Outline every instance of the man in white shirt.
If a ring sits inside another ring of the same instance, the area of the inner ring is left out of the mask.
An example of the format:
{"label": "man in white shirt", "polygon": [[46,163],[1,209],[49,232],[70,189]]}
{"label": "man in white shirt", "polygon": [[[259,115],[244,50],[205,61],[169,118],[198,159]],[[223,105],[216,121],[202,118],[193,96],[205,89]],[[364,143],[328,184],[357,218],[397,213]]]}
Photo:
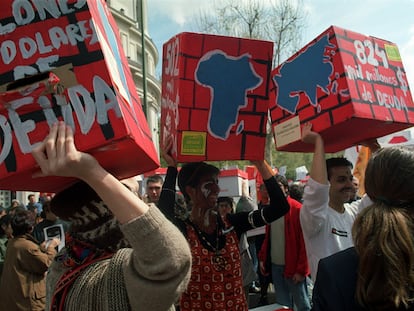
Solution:
{"label": "man in white shirt", "polygon": [[[352,167],[352,163],[344,158],[332,158],[325,161],[325,156],[324,143],[321,135],[311,130],[312,124],[306,123],[302,130],[302,140],[315,146],[311,171],[310,176],[304,191],[303,204],[300,214],[300,218],[312,279],[316,279],[317,268],[319,260],[337,252],[353,246],[353,243],[351,231],[353,223],[358,212],[363,208],[371,203],[369,198],[365,197],[361,200],[355,201],[351,203],[347,203],[354,194]],[[373,152],[379,146],[376,140],[369,143],[368,145]]]}

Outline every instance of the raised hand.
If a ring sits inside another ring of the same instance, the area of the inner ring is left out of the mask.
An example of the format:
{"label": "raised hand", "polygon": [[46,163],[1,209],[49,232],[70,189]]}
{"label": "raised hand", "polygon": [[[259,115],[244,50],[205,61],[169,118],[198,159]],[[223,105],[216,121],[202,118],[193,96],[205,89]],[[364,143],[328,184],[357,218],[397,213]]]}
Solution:
{"label": "raised hand", "polygon": [[320,134],[316,132],[312,131],[312,124],[309,122],[308,122],[304,124],[302,128],[302,141],[306,143],[313,144],[315,144],[318,138],[321,138]]}
{"label": "raised hand", "polygon": [[166,140],[165,144],[161,149],[161,154],[162,158],[166,161],[167,165],[171,167],[175,167],[177,166],[177,162],[175,158],[172,156],[172,152],[173,142],[172,137],[168,137]]}
{"label": "raised hand", "polygon": [[88,154],[77,150],[74,141],[74,137],[72,129],[63,122],[60,122],[53,125],[44,141],[32,150],[32,154],[39,166],[41,171],[35,174],[34,177],[47,176],[57,176],[82,178],[91,169],[99,165],[95,158]]}

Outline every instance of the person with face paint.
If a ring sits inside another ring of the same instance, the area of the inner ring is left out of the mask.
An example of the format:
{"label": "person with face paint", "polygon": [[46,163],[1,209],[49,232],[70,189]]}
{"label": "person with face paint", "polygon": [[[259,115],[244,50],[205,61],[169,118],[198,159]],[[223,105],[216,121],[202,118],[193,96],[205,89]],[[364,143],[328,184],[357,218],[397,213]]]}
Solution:
{"label": "person with face paint", "polygon": [[[241,265],[239,247],[239,239],[242,233],[254,228],[270,223],[286,214],[290,208],[285,196],[275,180],[273,170],[264,160],[253,162],[262,176],[270,197],[270,203],[265,209],[228,214],[223,219],[217,211],[217,201],[220,191],[218,184],[218,178],[220,171],[217,167],[203,162],[187,163],[183,165],[178,173],[177,168],[177,161],[170,154],[172,143],[170,139],[162,150],[162,155],[168,165],[167,173],[159,201],[159,208],[167,217],[180,228],[189,243],[192,255],[192,269],[190,283],[180,299],[180,311],[201,310],[212,310],[219,311],[236,310],[247,311],[248,307],[243,288]],[[178,174],[178,185],[191,211],[188,218],[184,220],[174,215],[174,207],[175,187],[177,175]]]}
{"label": "person with face paint", "polygon": [[[365,207],[371,203],[368,197],[351,203],[347,203],[354,194],[354,187],[352,183],[353,178],[352,171],[352,163],[345,158],[341,157],[337,157],[325,159],[324,143],[320,134],[316,132],[312,131],[312,123],[306,123],[302,129],[302,142],[314,144],[314,151],[310,177],[304,189],[303,204],[300,213],[300,220],[308,258],[312,280],[316,280],[317,268],[319,260],[340,251],[353,246],[351,231],[356,215]],[[379,148],[377,140],[372,140],[365,143],[373,152]]]}

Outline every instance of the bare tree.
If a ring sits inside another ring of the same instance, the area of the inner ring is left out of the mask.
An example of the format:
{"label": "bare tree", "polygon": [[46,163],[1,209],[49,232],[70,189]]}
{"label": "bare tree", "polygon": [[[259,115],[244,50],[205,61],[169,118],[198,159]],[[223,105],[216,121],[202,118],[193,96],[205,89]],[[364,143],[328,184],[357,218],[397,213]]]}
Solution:
{"label": "bare tree", "polygon": [[[201,32],[223,35],[266,40],[274,42],[274,47],[273,66],[276,67],[289,57],[301,47],[303,32],[306,27],[307,23],[306,15],[304,9],[303,0],[249,0],[245,1],[239,0],[226,0],[218,1],[214,0],[212,6],[213,10],[204,10],[200,11],[193,21],[197,30]],[[274,149],[274,144],[271,126],[269,117],[266,144],[265,157],[268,162],[272,164],[272,152]]]}

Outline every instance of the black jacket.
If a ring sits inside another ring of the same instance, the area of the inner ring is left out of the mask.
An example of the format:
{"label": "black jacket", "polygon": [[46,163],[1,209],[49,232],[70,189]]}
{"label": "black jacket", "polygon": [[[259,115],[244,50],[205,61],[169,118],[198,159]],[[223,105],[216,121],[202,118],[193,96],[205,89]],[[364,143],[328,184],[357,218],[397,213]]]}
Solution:
{"label": "black jacket", "polygon": [[[358,257],[354,247],[352,247],[342,251],[320,260],[318,267],[317,278],[314,285],[312,301],[313,301],[313,311],[362,311],[366,309],[359,306],[355,299],[355,292],[357,279]],[[413,304],[409,309],[398,309],[401,310],[414,310]]]}

